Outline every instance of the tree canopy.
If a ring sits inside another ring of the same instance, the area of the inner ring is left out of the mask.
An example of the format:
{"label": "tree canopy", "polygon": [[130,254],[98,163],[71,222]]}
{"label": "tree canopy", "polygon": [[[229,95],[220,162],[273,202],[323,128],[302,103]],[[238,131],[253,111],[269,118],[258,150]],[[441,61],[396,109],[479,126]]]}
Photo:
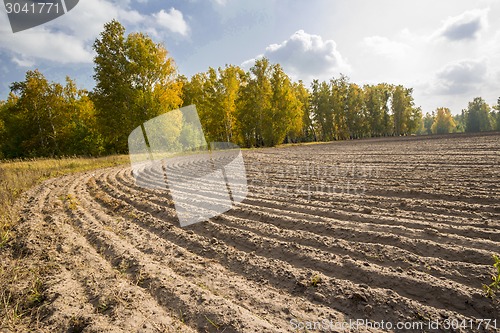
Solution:
{"label": "tree canopy", "polygon": [[438,108],[436,111],[436,115],[433,123],[431,127],[431,132],[434,134],[441,134],[452,133],[456,126],[450,110],[447,108]]}
{"label": "tree canopy", "polygon": [[491,116],[490,111],[490,107],[486,103],[481,97],[476,97],[473,101],[469,103],[468,108],[465,113],[466,117],[466,123],[465,132],[472,132],[489,131],[493,129]]}
{"label": "tree canopy", "polygon": [[176,108],[182,104],[182,81],[177,79],[177,72],[173,59],[169,57],[165,48],[160,44],[155,44],[148,36],[141,33],[132,33],[125,37],[125,29],[118,21],[114,20],[104,25],[104,30],[95,42],[93,47],[97,54],[94,60],[95,65],[94,70],[95,88],[91,96],[97,111],[96,115],[98,124],[103,137],[106,150],[123,153],[127,151],[127,138],[132,130],[147,120]]}
{"label": "tree canopy", "polygon": [[0,108],[0,122],[3,126],[0,130],[2,155],[9,158],[20,157],[75,155],[97,155],[102,152],[101,137],[96,128],[95,110],[93,104],[85,90],[79,90],[71,79],[67,77],[65,86],[58,83],[49,83],[40,71],[28,71],[24,81],[12,83],[11,87],[12,91],[8,99]]}
{"label": "tree canopy", "polygon": [[274,146],[282,143],[341,140],[383,136],[500,130],[500,97],[496,106],[491,109],[481,97],[475,98],[461,114],[452,117],[450,109],[440,108],[422,118],[422,110],[414,104],[412,88],[384,83],[369,85],[358,85],[342,74],[327,81],[313,80],[309,88],[302,82],[294,82],[281,66],[263,58],[257,59],[252,67],[246,71],[234,64],[196,74],[189,78],[178,74],[175,63],[164,46],[153,41],[148,35],[138,32],[125,35],[125,28],[117,20],[107,22],[93,45],[95,51],[94,68],[95,87],[90,93],[81,89],[68,77],[65,84],[50,82],[37,70],[27,72],[24,81],[11,83],[11,93],[6,101],[0,101],[0,158],[69,155],[97,155],[105,153],[127,153],[127,136],[132,130],[150,119],[184,105],[196,104],[207,141],[223,141],[236,143],[245,147]]}

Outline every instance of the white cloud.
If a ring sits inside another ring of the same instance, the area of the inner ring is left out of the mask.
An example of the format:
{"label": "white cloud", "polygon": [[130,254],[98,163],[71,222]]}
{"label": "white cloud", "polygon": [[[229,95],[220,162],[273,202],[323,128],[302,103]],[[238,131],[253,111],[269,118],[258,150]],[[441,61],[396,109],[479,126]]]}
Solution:
{"label": "white cloud", "polygon": [[[286,71],[295,79],[300,79],[308,81],[314,78],[323,79],[327,79],[341,72],[346,73],[350,72],[350,66],[337,49],[336,43],[332,40],[323,40],[322,36],[309,34],[300,29],[288,39],[279,44],[272,44],[268,46],[263,54],[257,57],[267,57],[271,62],[281,64]],[[255,58],[246,61],[241,65],[245,67],[254,62]]]}
{"label": "white cloud", "polygon": [[134,28],[155,21],[148,19],[148,16],[140,13],[136,9],[131,9],[128,5],[130,1],[116,0],[86,0],[79,2],[77,6],[69,13],[43,26],[52,30],[62,31],[79,39],[92,42],[97,38],[99,34],[103,29],[104,24],[115,18],[125,26]]}
{"label": "white cloud", "polygon": [[[20,59],[32,59],[33,65],[37,59],[55,62],[64,64],[73,63],[91,63],[93,57],[91,52],[83,41],[61,32],[52,32],[42,27],[27,30],[14,34],[0,34],[0,48],[8,51],[14,54],[13,60],[18,59],[16,63],[21,64]],[[23,65],[27,65],[27,61],[23,61]]]}
{"label": "white cloud", "polygon": [[369,37],[365,37],[363,41],[365,46],[367,46],[370,51],[377,55],[397,59],[406,56],[411,49],[409,45],[391,40],[386,37],[376,36]]}
{"label": "white cloud", "polygon": [[159,12],[153,15],[154,18],[159,26],[166,28],[171,31],[186,36],[188,33],[189,29],[188,25],[184,19],[182,12],[172,7],[168,12],[164,11],[163,9]]}
{"label": "white cloud", "polygon": [[431,93],[442,95],[460,95],[474,92],[479,90],[487,82],[487,68],[486,59],[481,59],[477,60],[464,60],[447,65],[436,73],[435,82],[431,87]]}
{"label": "white cloud", "polygon": [[[48,61],[62,64],[81,63],[91,63],[93,56],[90,43],[99,35],[104,23],[115,17],[120,17],[119,13],[125,13],[119,7],[108,1],[98,0],[81,1],[72,11],[46,24],[14,34],[10,32],[0,34],[0,49],[13,54],[12,61],[21,66],[32,66],[41,61]],[[1,26],[9,26],[6,16],[0,16]]]}
{"label": "white cloud", "polygon": [[12,59],[12,61],[20,67],[31,67],[35,64],[33,60],[31,60],[23,58],[19,58],[15,56]]}
{"label": "white cloud", "polygon": [[221,6],[225,6],[227,4],[228,0],[213,0],[213,2],[217,5]]}
{"label": "white cloud", "polygon": [[[116,3],[104,0],[86,0],[84,1],[79,1],[78,5],[73,10],[59,18],[43,26],[45,28],[50,28],[62,31],[82,41],[89,41],[95,39],[102,30],[104,23],[108,22],[113,19],[120,19],[129,17],[125,5],[117,5]],[[51,33],[51,31],[46,32]]]}
{"label": "white cloud", "polygon": [[[91,63],[93,58],[92,44],[102,30],[105,23],[113,19],[117,19],[130,29],[149,32],[154,36],[160,35],[157,31],[167,29],[171,32],[185,36],[188,32],[189,28],[180,11],[172,8],[167,12],[163,10],[155,14],[149,15],[142,14],[135,10],[130,8],[130,0],[87,0],[79,2],[75,8],[66,14],[46,24],[14,34],[8,31],[0,34],[0,51],[7,51],[11,55],[11,60],[20,67],[31,67],[42,61],[58,62],[62,64]],[[10,28],[7,15],[0,15],[0,26]]]}
{"label": "white cloud", "polygon": [[129,23],[135,25],[143,23],[147,20],[146,16],[141,14],[135,10],[119,10],[118,13],[118,18],[119,16],[121,22],[125,23]]}
{"label": "white cloud", "polygon": [[487,28],[488,22],[488,13],[489,9],[475,9],[473,10],[467,11],[457,16],[451,17],[444,21],[443,25],[434,33],[432,37],[437,38],[444,38],[451,41],[455,41],[472,40],[477,39],[481,32]]}
{"label": "white cloud", "polygon": [[[66,64],[71,63],[88,63],[92,62],[92,54],[89,47],[87,47],[82,39],[67,33],[67,28],[65,32],[59,31],[53,31],[49,30],[49,25],[40,26],[13,34],[11,31],[0,34],[0,50],[4,51],[8,54],[12,54],[11,59],[13,62],[20,66],[26,67],[35,65],[37,60],[46,60],[54,62]],[[9,27],[7,15],[0,15],[0,26],[5,27]]]}

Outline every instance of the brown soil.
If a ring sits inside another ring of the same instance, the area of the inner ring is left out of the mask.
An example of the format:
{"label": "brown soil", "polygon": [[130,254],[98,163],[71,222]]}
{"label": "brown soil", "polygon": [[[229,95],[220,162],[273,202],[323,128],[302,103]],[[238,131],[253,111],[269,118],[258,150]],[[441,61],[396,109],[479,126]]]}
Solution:
{"label": "brown soil", "polygon": [[454,136],[435,138],[389,138],[244,151],[249,187],[248,197],[234,209],[209,221],[182,228],[178,226],[172,201],[166,191],[146,190],[136,186],[129,167],[111,168],[49,180],[26,195],[17,234],[23,236],[22,255],[52,266],[54,274],[46,281],[40,323],[41,329],[56,332],[288,332],[307,322],[327,320],[334,324],[364,319],[376,322],[418,322],[464,320],[462,328],[408,330],[367,325],[343,330],[331,327],[308,331],[366,332],[496,332],[495,328],[480,324],[480,319],[496,320],[500,329],[500,309],[496,301],[483,297],[482,284],[489,283],[493,268],[492,254],[500,252],[500,134],[477,136]]}

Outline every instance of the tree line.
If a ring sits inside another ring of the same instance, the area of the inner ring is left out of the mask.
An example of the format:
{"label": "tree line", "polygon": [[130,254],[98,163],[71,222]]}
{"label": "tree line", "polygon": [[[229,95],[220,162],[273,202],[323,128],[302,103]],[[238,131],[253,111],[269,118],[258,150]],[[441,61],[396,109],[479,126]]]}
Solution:
{"label": "tree line", "polygon": [[473,101],[469,102],[467,109],[463,109],[460,114],[453,116],[448,108],[439,108],[434,112],[426,114],[423,119],[423,134],[445,134],[450,133],[473,132],[500,131],[500,97],[497,101],[497,105],[491,107],[480,97],[476,97]]}
{"label": "tree line", "polygon": [[115,153],[127,153],[127,139],[130,132],[148,120],[173,109],[192,104],[196,105],[207,141],[229,141],[244,147],[274,146],[282,143],[354,139],[368,137],[487,130],[498,129],[500,112],[494,113],[482,99],[475,99],[461,115],[452,117],[448,109],[441,108],[423,118],[421,109],[415,106],[411,89],[400,85],[381,84],[360,86],[344,76],[321,82],[315,79],[308,88],[300,81],[295,83],[278,64],[273,64],[266,58],[258,59],[248,71],[232,65],[196,74],[189,78],[178,74],[174,61],[163,46],[142,33],[125,34],[125,29],[117,20],[106,23],[99,37],[93,44],[95,88],[90,92],[77,88],[73,80],[67,78],[64,85],[50,82],[37,70],[27,72],[24,81],[11,83],[8,100],[0,102],[0,158],[76,155],[97,155]]}
{"label": "tree line", "polygon": [[99,155],[103,153],[102,138],[97,128],[96,112],[94,104],[85,90],[80,90],[70,78],[66,79],[65,86],[58,83],[49,83],[39,71],[27,71],[25,81],[12,83],[10,95],[6,101],[0,101],[0,157],[14,158],[19,157],[31,157],[65,155]]}

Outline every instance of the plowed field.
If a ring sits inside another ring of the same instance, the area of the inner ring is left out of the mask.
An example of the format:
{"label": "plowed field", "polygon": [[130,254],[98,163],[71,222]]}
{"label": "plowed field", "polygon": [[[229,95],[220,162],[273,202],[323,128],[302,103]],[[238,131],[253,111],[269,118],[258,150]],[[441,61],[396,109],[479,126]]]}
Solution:
{"label": "plowed field", "polygon": [[[215,218],[183,228],[179,226],[172,200],[167,191],[140,188],[136,184],[129,167],[110,168],[49,180],[26,194],[18,231],[23,236],[25,252],[55,269],[47,284],[41,324],[47,331],[58,332],[288,332],[296,331],[375,332],[497,332],[492,321],[488,328],[482,319],[495,320],[500,329],[500,310],[497,302],[483,296],[482,284],[489,283],[493,269],[492,253],[500,253],[500,134],[479,136],[455,136],[432,138],[390,138],[250,150],[243,151],[248,181],[248,198],[231,210]],[[463,326],[446,328],[452,322]],[[439,328],[426,327],[439,322]],[[395,326],[403,322],[407,329]]]}

